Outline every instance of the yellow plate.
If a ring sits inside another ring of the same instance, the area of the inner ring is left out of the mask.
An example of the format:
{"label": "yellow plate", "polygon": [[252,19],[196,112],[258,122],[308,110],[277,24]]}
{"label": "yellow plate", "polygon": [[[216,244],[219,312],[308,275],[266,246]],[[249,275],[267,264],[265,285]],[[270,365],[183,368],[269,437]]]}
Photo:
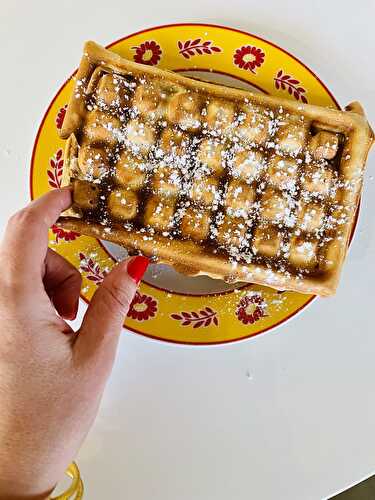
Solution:
{"label": "yellow plate", "polygon": [[[314,104],[339,108],[337,102],[328,89],[308,67],[289,53],[272,43],[250,34],[226,27],[202,24],[176,24],[152,28],[128,36],[110,45],[111,50],[129,59],[214,80],[220,80],[235,85]],[[142,282],[124,325],[129,329],[147,336],[176,343],[199,344],[223,343],[247,338],[274,328],[289,319],[304,308],[313,300],[314,296],[288,292],[278,292],[262,286],[246,285],[230,291],[220,282],[213,282],[207,278],[196,278],[192,283],[192,278],[185,278],[163,268],[151,271],[146,282]],[[32,156],[30,180],[31,197],[35,199],[50,189],[60,186],[63,161],[64,142],[57,136],[74,83],[70,77],[59,90],[47,110],[38,131]],[[92,238],[82,236],[53,227],[50,233],[50,246],[77,267],[83,275],[82,298],[88,303],[105,275],[115,263],[114,254],[119,255],[119,250]]]}

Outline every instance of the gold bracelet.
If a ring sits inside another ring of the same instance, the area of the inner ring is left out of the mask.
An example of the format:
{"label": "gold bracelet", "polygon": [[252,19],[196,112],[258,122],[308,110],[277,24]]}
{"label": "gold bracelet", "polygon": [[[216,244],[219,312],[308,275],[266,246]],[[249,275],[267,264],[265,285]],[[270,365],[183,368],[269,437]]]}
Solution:
{"label": "gold bracelet", "polygon": [[55,497],[51,497],[50,500],[81,500],[83,497],[83,493],[84,489],[82,480],[80,474],[79,470],[76,464],[73,462],[66,471],[66,474],[72,478],[72,483],[68,489],[60,495]]}

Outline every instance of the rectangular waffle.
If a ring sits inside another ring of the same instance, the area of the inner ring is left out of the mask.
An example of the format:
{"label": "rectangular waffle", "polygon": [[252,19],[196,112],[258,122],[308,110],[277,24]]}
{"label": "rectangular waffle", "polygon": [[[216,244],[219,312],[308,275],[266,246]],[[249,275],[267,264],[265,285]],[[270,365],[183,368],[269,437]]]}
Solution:
{"label": "rectangular waffle", "polygon": [[67,140],[62,184],[73,186],[73,206],[59,220],[59,224],[68,229],[123,245],[132,253],[142,253],[174,267],[177,271],[190,275],[202,274],[232,282],[242,281],[266,285],[279,289],[329,296],[335,292],[352,230],[360,195],[366,158],[373,139],[373,134],[358,103],[351,104],[343,112],[193,80],[174,73],[128,61],[90,41],[85,48],[60,135]]}

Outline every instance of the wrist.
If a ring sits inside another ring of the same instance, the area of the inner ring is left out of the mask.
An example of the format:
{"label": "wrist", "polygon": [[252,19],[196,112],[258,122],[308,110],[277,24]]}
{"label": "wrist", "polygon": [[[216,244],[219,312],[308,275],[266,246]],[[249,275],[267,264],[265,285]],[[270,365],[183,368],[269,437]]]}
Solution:
{"label": "wrist", "polygon": [[56,486],[51,487],[46,491],[42,493],[37,493],[35,488],[29,488],[28,492],[22,489],[25,486],[20,482],[7,482],[0,478],[0,500],[60,500],[62,499],[67,500],[69,499],[82,500],[84,491],[84,488],[79,469],[75,462],[72,462],[66,470],[65,473],[72,479],[70,486],[61,494],[55,497],[50,497]]}
{"label": "wrist", "polygon": [[27,471],[23,470],[22,465],[15,461],[13,463],[13,467],[3,467],[0,460],[0,500],[44,500],[49,499],[51,494],[56,486],[56,482],[52,482],[50,477],[49,479],[42,477],[45,475],[39,471],[37,466],[34,470]]}
{"label": "wrist", "polygon": [[19,460],[15,460],[10,464],[0,460],[0,500],[44,500],[49,499],[51,494],[55,487],[55,483],[51,481],[51,478],[46,478],[44,473],[40,469],[36,463],[34,467],[27,466],[26,469]]}
{"label": "wrist", "polygon": [[11,485],[5,484],[1,480],[0,485],[0,500],[49,500],[54,488],[54,487],[48,489],[48,491],[41,492],[37,492],[35,488],[31,488],[29,493],[21,488],[23,487],[13,483]]}

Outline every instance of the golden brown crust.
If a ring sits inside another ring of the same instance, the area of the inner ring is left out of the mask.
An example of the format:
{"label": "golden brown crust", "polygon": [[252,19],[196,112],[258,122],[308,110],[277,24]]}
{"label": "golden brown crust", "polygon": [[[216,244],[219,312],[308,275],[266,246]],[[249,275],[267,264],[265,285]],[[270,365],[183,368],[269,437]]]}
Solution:
{"label": "golden brown crust", "polygon": [[332,294],[331,285],[331,280],[319,280],[307,278],[301,280],[295,277],[286,277],[284,273],[273,272],[272,277],[261,271],[259,266],[250,265],[240,266],[234,270],[232,265],[225,256],[213,256],[206,254],[200,245],[190,241],[169,240],[160,235],[155,235],[153,239],[144,241],[142,235],[132,233],[122,230],[121,226],[113,227],[109,234],[101,224],[88,224],[83,221],[73,218],[64,218],[59,220],[58,225],[68,230],[73,230],[85,235],[113,242],[123,246],[133,252],[141,252],[149,256],[156,256],[159,263],[169,264],[179,271],[190,276],[205,275],[232,283],[239,281],[245,281],[267,286],[280,290],[292,290],[304,293],[325,296]]}

